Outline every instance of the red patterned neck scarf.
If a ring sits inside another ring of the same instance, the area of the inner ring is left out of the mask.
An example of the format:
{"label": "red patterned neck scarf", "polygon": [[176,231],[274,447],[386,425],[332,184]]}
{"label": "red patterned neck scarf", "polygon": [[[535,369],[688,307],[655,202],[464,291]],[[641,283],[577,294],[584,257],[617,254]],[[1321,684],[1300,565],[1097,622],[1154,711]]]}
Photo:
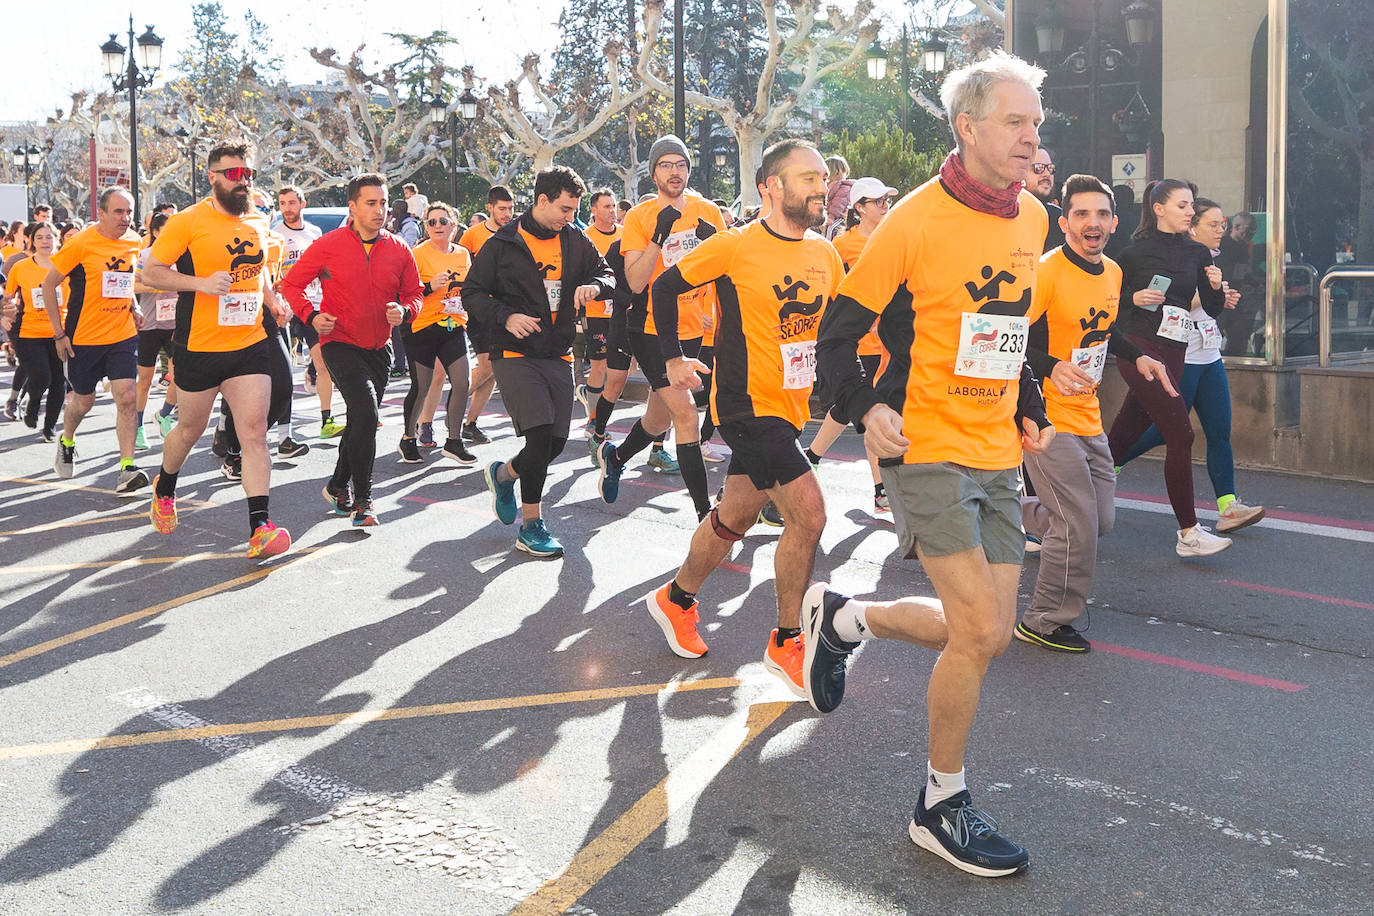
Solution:
{"label": "red patterned neck scarf", "polygon": [[956,151],[952,151],[940,167],[940,180],[955,199],[974,210],[1007,219],[1015,218],[1019,212],[1019,195],[1025,182],[1016,182],[1004,189],[996,189],[983,184],[969,175]]}

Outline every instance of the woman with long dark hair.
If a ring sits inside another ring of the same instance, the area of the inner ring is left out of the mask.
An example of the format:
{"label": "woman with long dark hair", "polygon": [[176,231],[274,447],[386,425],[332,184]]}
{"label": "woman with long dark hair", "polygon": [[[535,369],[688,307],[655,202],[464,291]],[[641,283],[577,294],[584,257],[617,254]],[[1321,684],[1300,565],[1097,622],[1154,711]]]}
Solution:
{"label": "woman with long dark hair", "polygon": [[[1195,211],[1192,185],[1177,179],[1164,179],[1147,184],[1138,227],[1118,260],[1123,272],[1118,330],[1147,355],[1163,363],[1175,388],[1181,388],[1195,294],[1204,313],[1215,320],[1226,304],[1221,272],[1213,263],[1210,249],[1189,235]],[[1107,437],[1115,465],[1120,466],[1130,450],[1152,424],[1158,427],[1166,445],[1165,486],[1178,523],[1176,554],[1181,557],[1207,556],[1228,548],[1232,542],[1198,524],[1194,502],[1191,451],[1194,438],[1185,401],[1142,377],[1133,363],[1118,361],[1116,366],[1130,389]]]}
{"label": "woman with long dark hair", "polygon": [[[1195,295],[1180,391],[1187,408],[1196,411],[1206,439],[1206,465],[1217,501],[1219,515],[1217,530],[1222,533],[1237,530],[1260,521],[1265,515],[1265,507],[1244,505],[1236,496],[1233,452],[1231,446],[1231,409],[1229,384],[1221,354],[1222,336],[1217,320],[1204,311]],[[1224,212],[1216,202],[1200,197],[1194,201],[1193,237],[1208,247],[1215,258],[1227,224]],[[1122,459],[1123,464],[1165,442],[1157,427],[1152,426]],[[1241,294],[1224,284],[1227,308],[1234,308]]]}
{"label": "woman with long dark hair", "polygon": [[[45,441],[53,442],[55,427],[64,406],[66,382],[62,363],[57,354],[52,323],[45,309],[40,287],[51,266],[50,257],[57,248],[57,232],[49,222],[35,222],[30,225],[28,235],[33,254],[14,264],[8,273],[5,294],[13,299],[18,308],[10,333],[26,383],[28,401],[23,420],[28,427],[37,428],[41,406],[46,402],[43,418],[42,435]],[[69,283],[65,281],[57,287],[59,315],[64,318],[69,290]]]}

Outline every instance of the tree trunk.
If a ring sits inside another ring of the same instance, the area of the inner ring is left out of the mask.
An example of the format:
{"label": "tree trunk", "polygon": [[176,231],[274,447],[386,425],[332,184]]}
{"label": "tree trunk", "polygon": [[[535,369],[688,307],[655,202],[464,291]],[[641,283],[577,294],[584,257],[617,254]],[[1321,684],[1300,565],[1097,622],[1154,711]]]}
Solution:
{"label": "tree trunk", "polygon": [[760,204],[760,199],[754,177],[756,172],[761,165],[765,139],[762,131],[751,125],[738,125],[735,131],[739,150],[739,168],[742,206],[746,209]]}

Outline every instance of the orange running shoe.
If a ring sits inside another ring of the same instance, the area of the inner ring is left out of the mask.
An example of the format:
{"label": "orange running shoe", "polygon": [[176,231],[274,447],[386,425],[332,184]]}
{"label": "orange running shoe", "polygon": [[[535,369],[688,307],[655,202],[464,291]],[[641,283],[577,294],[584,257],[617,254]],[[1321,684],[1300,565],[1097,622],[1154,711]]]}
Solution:
{"label": "orange running shoe", "polygon": [[166,498],[158,496],[156,492],[156,484],[157,478],[154,478],[154,492],[151,500],[150,511],[150,519],[155,530],[162,534],[167,535],[171,534],[177,526],[178,518],[175,495]]}
{"label": "orange running shoe", "polygon": [[288,550],[291,545],[291,538],[289,533],[286,529],[280,528],[268,521],[258,527],[250,539],[247,554],[250,559],[280,555]]}
{"label": "orange running shoe", "polygon": [[708,647],[698,634],[696,625],[699,619],[696,601],[686,610],[669,600],[670,583],[663,586],[645,600],[649,612],[662,631],[672,651],[682,658],[697,658],[707,653]]}
{"label": "orange running shoe", "polygon": [[803,683],[802,670],[805,651],[804,637],[800,634],[793,638],[786,640],[781,647],[777,646],[777,631],[775,627],[770,633],[764,659],[765,668],[784,682],[791,692],[804,699],[807,695]]}

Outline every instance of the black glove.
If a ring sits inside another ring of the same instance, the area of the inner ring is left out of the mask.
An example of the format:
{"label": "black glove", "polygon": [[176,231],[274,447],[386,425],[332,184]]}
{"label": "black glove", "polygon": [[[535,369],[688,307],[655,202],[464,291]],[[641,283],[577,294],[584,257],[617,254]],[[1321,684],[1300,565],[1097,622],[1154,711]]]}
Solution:
{"label": "black glove", "polygon": [[716,227],[703,218],[699,218],[695,233],[697,238],[702,241],[707,239],[718,232]]}
{"label": "black glove", "polygon": [[1046,408],[1039,381],[1035,377],[1030,366],[1023,363],[1018,398],[1018,403],[1014,420],[1018,433],[1024,433],[1022,421],[1026,418],[1033,419],[1038,428],[1042,430],[1051,425],[1046,414]]}
{"label": "black glove", "polygon": [[666,206],[658,214],[654,233],[650,240],[654,244],[661,247],[671,233],[673,225],[682,215],[680,211],[671,206]]}

